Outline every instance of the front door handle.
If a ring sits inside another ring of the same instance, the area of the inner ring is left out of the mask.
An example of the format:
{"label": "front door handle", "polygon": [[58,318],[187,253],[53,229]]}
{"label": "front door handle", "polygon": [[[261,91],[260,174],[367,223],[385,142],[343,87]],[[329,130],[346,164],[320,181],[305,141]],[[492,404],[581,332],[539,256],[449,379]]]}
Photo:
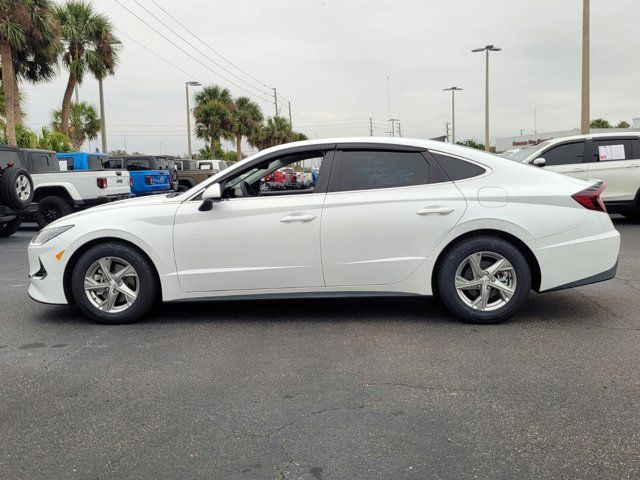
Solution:
{"label": "front door handle", "polygon": [[285,216],[280,219],[281,222],[286,223],[305,223],[313,221],[316,217],[316,215],[310,214],[294,213]]}
{"label": "front door handle", "polygon": [[581,168],[576,168],[578,169],[573,169],[569,171],[573,173],[576,172],[582,172],[586,171],[585,169]]}
{"label": "front door handle", "polygon": [[454,210],[453,208],[442,206],[434,206],[430,207],[426,207],[421,209],[416,212],[417,215],[425,216],[426,215],[447,215],[453,212]]}

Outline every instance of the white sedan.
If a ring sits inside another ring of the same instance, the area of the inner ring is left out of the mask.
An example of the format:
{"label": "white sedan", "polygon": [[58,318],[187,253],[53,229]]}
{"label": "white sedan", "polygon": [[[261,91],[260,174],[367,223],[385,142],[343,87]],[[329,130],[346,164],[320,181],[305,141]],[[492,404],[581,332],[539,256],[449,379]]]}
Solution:
{"label": "white sedan", "polygon": [[[65,217],[40,231],[29,246],[30,278],[29,294],[36,301],[52,304],[75,304],[90,317],[102,323],[127,323],[141,318],[159,301],[206,300],[220,298],[246,299],[300,296],[438,295],[457,318],[482,324],[502,321],[517,312],[531,290],[545,292],[611,279],[616,271],[620,239],[600,199],[604,186],[599,182],[580,180],[463,147],[439,142],[401,139],[351,138],[293,143],[267,149],[236,164],[184,193],[146,197],[108,204]],[[305,190],[261,191],[263,179],[284,166],[297,169],[319,167],[318,181]]]}

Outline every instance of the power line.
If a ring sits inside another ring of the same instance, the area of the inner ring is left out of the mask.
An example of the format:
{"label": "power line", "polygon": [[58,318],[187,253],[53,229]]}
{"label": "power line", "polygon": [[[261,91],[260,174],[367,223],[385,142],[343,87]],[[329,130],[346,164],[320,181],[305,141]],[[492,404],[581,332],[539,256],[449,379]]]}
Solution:
{"label": "power line", "polygon": [[266,95],[267,93],[248,82],[217,62],[209,56],[196,47],[168,25],[159,18],[152,12],[143,5],[137,0],[133,0],[137,5],[154,18],[159,22],[171,32],[204,57],[223,70],[247,85],[251,88],[256,90],[262,94]]}
{"label": "power line", "polygon": [[262,100],[269,103],[270,101],[253,93],[249,91],[243,87],[228,79],[192,55],[186,50],[158,31],[152,26],[133,12],[127,7],[120,2],[120,0],[115,0],[118,4],[145,25],[152,30],[158,35],[167,41],[180,50],[188,56],[204,67],[225,80],[226,81],[254,97]]}
{"label": "power line", "polygon": [[263,86],[267,88],[271,88],[270,86],[264,83],[248,73],[233,63],[202,40],[194,33],[186,27],[164,8],[160,5],[154,0],[150,0],[154,4],[168,16],[184,30],[187,32],[212,52],[221,58],[236,69]]}
{"label": "power line", "polygon": [[180,71],[189,77],[195,78],[190,74],[181,68],[172,63],[164,57],[155,52],[138,41],[134,39],[124,32],[116,27],[116,29],[119,33],[119,34],[123,35],[127,38],[154,55],[159,58],[166,63],[176,69]]}

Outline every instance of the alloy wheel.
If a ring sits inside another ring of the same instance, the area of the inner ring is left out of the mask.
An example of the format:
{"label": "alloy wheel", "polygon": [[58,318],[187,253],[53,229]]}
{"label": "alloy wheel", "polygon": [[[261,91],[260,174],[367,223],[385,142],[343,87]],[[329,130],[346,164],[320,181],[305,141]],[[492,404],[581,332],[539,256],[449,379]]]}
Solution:
{"label": "alloy wheel", "polygon": [[16,192],[20,200],[24,202],[28,200],[31,194],[31,185],[26,175],[19,175],[16,179]]}
{"label": "alloy wheel", "polygon": [[120,313],[131,307],[138,297],[140,285],[138,275],[130,263],[118,257],[103,257],[92,264],[86,272],[84,280],[84,288],[86,296],[94,307],[108,313]]}
{"label": "alloy wheel", "polygon": [[483,251],[472,254],[462,261],[457,269],[455,279],[455,286],[459,297],[465,304],[473,309],[481,311],[490,311],[499,309],[508,303],[516,292],[517,278],[515,270],[511,263],[503,256],[494,252]]}

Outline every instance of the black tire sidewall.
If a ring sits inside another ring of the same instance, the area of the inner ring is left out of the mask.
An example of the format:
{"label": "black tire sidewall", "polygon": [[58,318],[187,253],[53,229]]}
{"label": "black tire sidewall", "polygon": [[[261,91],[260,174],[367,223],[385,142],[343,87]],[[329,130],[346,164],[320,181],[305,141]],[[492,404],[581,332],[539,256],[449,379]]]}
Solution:
{"label": "black tire sidewall", "polygon": [[50,223],[43,215],[43,212],[45,208],[53,207],[59,210],[61,214],[60,218],[73,213],[73,209],[66,199],[58,196],[47,196],[38,201],[38,211],[34,214],[34,218],[39,227],[43,228]]}
{"label": "black tire sidewall", "polygon": [[[507,241],[497,237],[483,236],[481,237],[468,239],[453,246],[446,254],[437,273],[437,291],[445,305],[459,318],[467,322],[484,324],[499,323],[511,317],[524,303],[531,289],[531,272],[526,259],[517,247]],[[507,259],[515,269],[517,280],[515,293],[508,303],[499,309],[486,312],[475,310],[468,306],[459,298],[455,285],[455,277],[458,266],[468,257],[473,254],[482,251],[497,253]]]}
{"label": "black tire sidewall", "polygon": [[16,217],[16,218],[7,222],[0,222],[0,237],[8,237],[12,235],[18,231],[21,225],[21,217]]}
{"label": "black tire sidewall", "polygon": [[[149,311],[155,304],[159,294],[159,286],[154,268],[149,260],[140,252],[136,249],[121,243],[109,242],[91,248],[80,257],[73,270],[71,284],[72,294],[77,305],[86,315],[98,323],[109,324],[123,324],[137,321]],[[118,257],[130,263],[138,275],[139,289],[137,298],[133,305],[123,312],[117,313],[107,313],[99,310],[91,304],[84,291],[84,280],[86,272],[94,262],[101,258],[110,256]]]}
{"label": "black tire sidewall", "polygon": [[[20,167],[11,167],[4,170],[0,182],[0,198],[9,206],[18,210],[24,210],[33,200],[34,190],[33,181],[27,169]],[[21,176],[25,176],[29,182],[30,188],[30,196],[25,200],[21,200],[15,188],[16,180]]]}

